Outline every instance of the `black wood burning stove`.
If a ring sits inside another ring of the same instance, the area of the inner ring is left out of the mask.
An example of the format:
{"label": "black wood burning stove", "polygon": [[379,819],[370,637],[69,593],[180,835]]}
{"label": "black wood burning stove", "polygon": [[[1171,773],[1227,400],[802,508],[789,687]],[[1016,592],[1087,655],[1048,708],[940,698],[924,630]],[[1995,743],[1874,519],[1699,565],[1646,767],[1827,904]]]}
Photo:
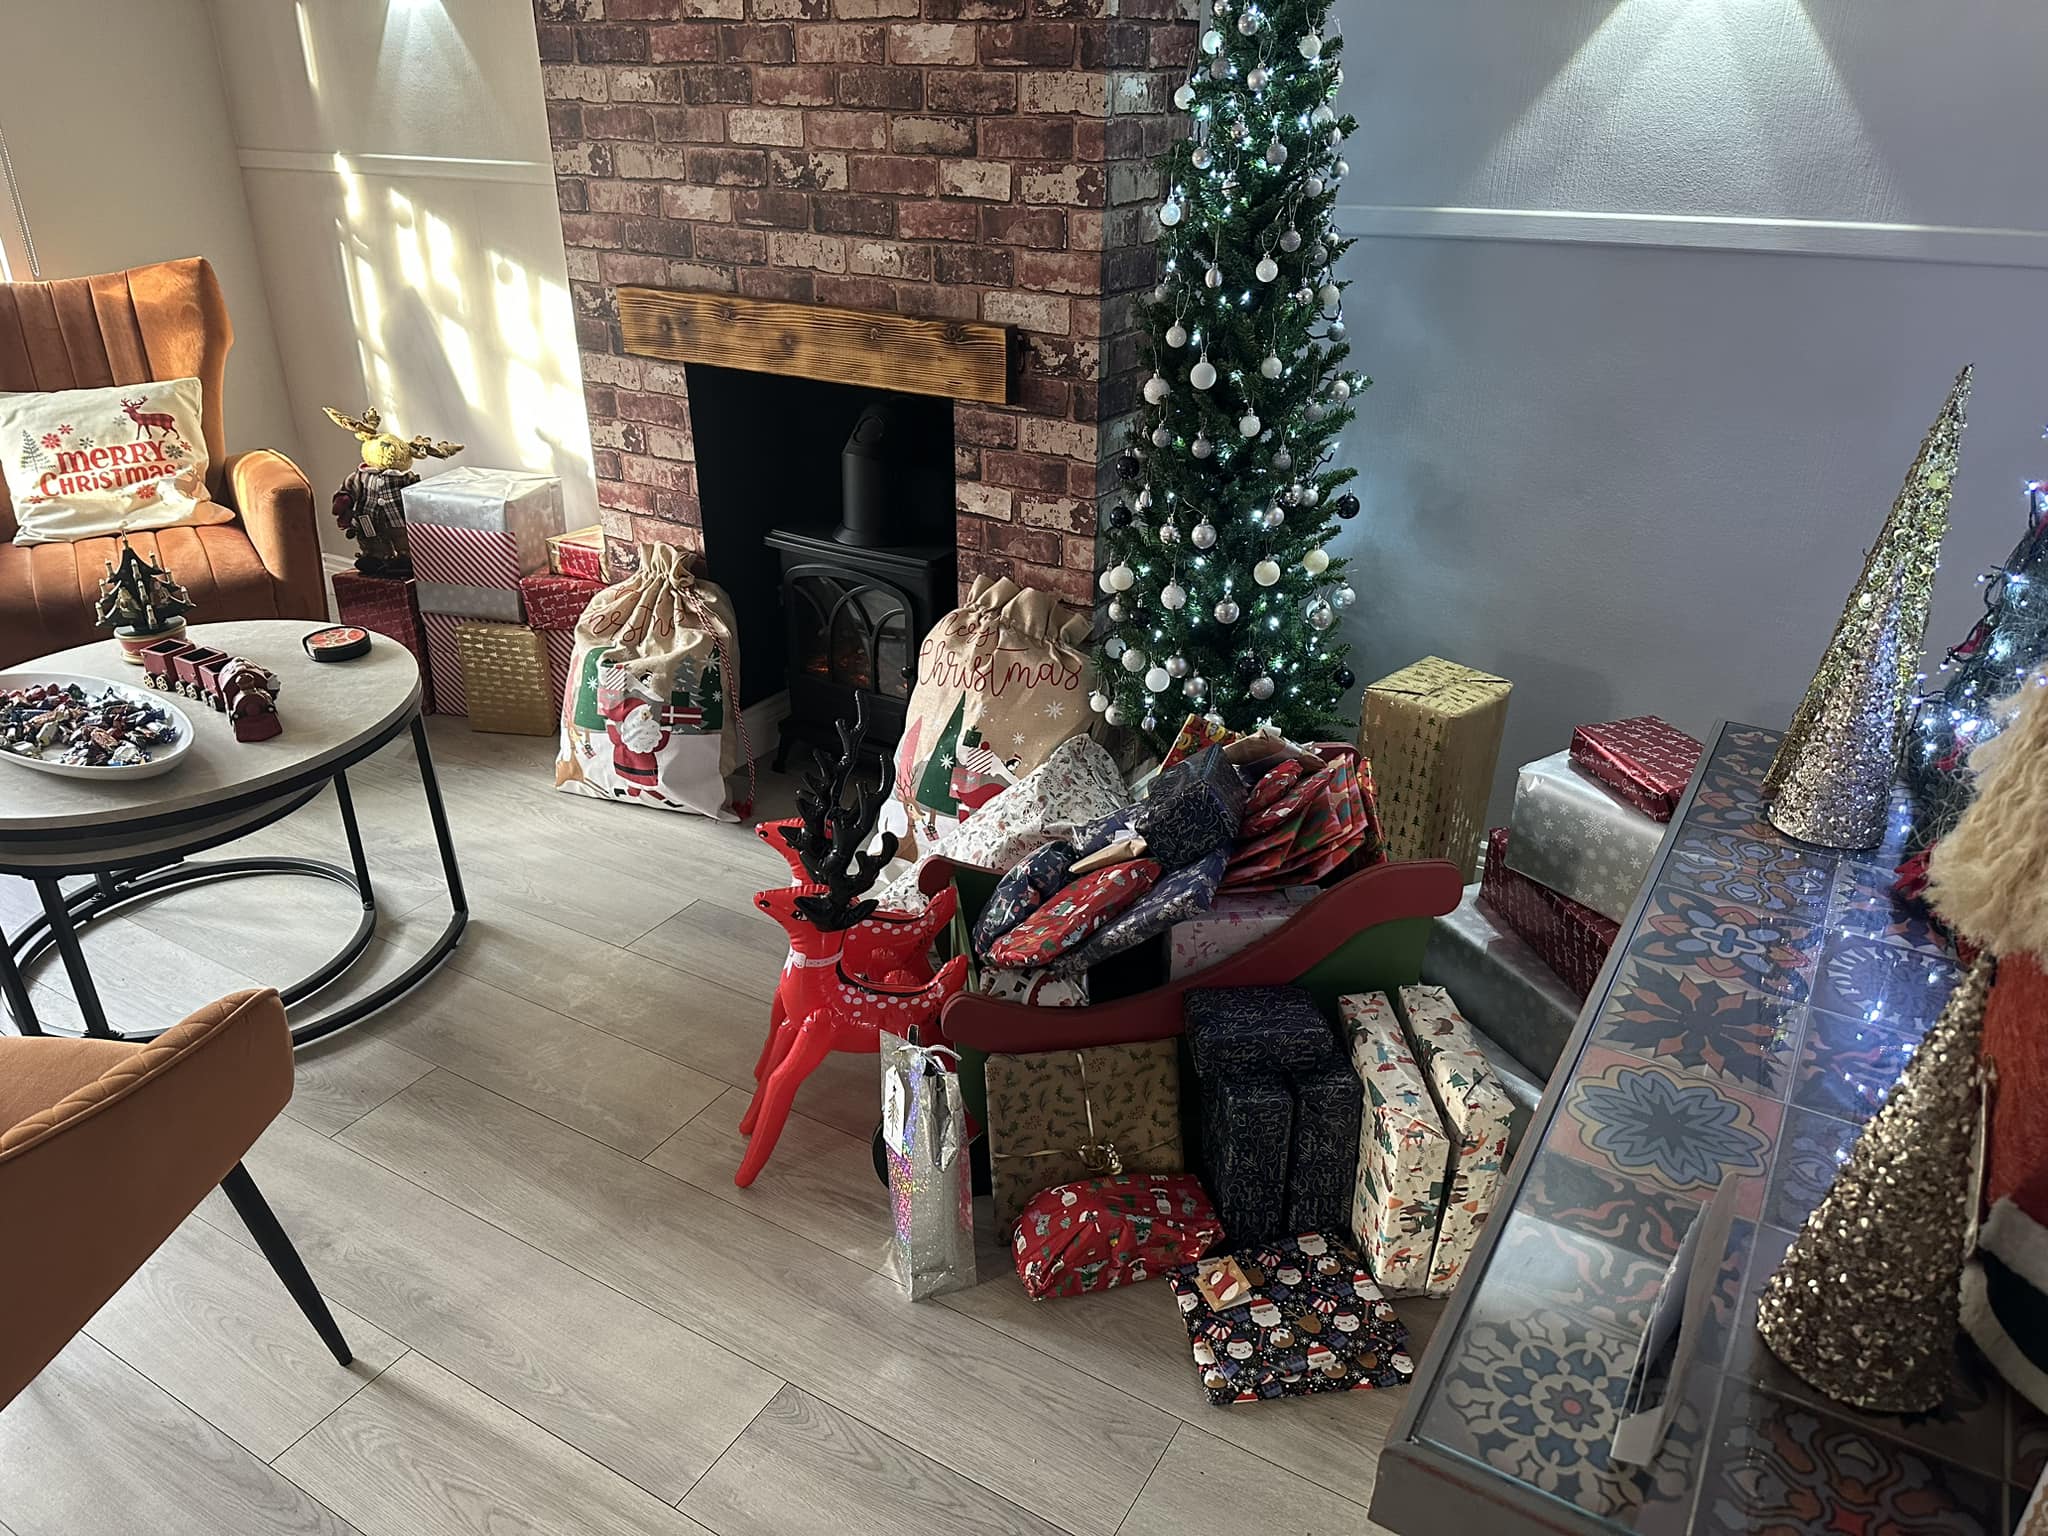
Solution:
{"label": "black wood burning stove", "polygon": [[903,731],[920,642],[951,604],[955,589],[955,552],[939,535],[950,529],[953,491],[950,403],[887,395],[870,402],[857,418],[841,452],[841,522],[835,527],[773,529],[764,541],[780,555],[790,713],[782,725],[774,767],[781,772],[793,743],[837,750],[836,720],[853,715],[856,694],[864,695],[869,728],[864,749],[885,758]]}

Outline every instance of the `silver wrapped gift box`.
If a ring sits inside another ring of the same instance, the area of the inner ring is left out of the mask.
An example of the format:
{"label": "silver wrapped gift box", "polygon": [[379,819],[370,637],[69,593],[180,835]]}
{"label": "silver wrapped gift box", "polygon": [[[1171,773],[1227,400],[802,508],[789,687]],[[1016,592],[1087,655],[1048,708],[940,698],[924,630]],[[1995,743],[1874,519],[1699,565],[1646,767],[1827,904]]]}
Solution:
{"label": "silver wrapped gift box", "polygon": [[1507,867],[1618,922],[1625,919],[1666,832],[1666,827],[1623,801],[1572,765],[1568,749],[1521,767],[1510,822]]}
{"label": "silver wrapped gift box", "polygon": [[1449,990],[1468,1022],[1515,1059],[1539,1082],[1547,1080],[1576,1024],[1581,1004],[1530,945],[1495,921],[1478,902],[1479,884],[1468,885],[1459,908],[1435,922],[1422,965],[1423,980]]}

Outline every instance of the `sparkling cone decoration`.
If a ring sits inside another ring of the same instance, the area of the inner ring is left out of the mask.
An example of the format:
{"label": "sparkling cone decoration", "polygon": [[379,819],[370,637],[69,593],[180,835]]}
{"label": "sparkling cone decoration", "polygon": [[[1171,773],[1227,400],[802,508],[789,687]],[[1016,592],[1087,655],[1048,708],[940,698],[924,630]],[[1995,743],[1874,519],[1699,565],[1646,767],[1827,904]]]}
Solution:
{"label": "sparkling cone decoration", "polygon": [[1771,825],[1793,837],[1831,848],[1858,849],[1876,846],[1883,837],[1890,794],[1898,770],[1904,730],[1916,691],[1934,574],[1946,527],[1972,375],[1966,366],[1929,432],[1849,597],[1809,688],[1783,738],[1763,785]]}
{"label": "sparkling cone decoration", "polygon": [[1951,1382],[1960,1319],[1962,1266],[1976,1192],[1974,1171],[1980,1100],[1979,1053],[1986,997],[1996,962],[1982,955],[1960,982],[1886,1102],[1859,1137],[1830,1189],[1790,1248],[1759,1300],[1758,1330],[1767,1345],[1794,1373],[1829,1397],[1878,1413],[1924,1412],[1939,1406]]}

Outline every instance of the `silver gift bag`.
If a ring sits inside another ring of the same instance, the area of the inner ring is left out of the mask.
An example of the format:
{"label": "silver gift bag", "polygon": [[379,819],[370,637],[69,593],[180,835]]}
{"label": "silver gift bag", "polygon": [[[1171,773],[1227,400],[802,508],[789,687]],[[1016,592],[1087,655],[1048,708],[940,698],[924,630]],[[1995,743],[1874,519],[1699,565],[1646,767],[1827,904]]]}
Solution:
{"label": "silver gift bag", "polygon": [[970,1161],[967,1148],[967,1121],[955,1053],[944,1047],[922,1047],[884,1031],[881,1035],[883,1126],[894,1226],[893,1269],[913,1301],[974,1285],[976,1271]]}

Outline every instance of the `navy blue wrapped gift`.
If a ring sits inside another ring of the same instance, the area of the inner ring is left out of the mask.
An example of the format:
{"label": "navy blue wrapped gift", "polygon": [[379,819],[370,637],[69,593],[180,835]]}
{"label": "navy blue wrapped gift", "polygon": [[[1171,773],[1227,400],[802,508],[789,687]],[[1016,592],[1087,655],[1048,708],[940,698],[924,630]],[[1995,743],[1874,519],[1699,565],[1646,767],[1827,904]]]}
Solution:
{"label": "navy blue wrapped gift", "polygon": [[1226,870],[1228,849],[1219,849],[1197,863],[1166,875],[1134,905],[1110,920],[1080,948],[1061,958],[1052,968],[1060,975],[1075,975],[1164,931],[1181,921],[1208,910]]}
{"label": "navy blue wrapped gift", "polygon": [[1196,1072],[1204,1077],[1305,1072],[1345,1058],[1333,1029],[1307,991],[1295,987],[1197,988],[1184,993],[1184,1027]]}
{"label": "navy blue wrapped gift", "polygon": [[976,955],[985,959],[991,945],[1043,905],[1048,898],[1067,883],[1069,869],[1079,856],[1073,845],[1063,841],[1051,841],[1028,854],[1002,876],[974,926],[971,938]]}
{"label": "navy blue wrapped gift", "polygon": [[1170,871],[1191,865],[1218,849],[1228,849],[1235,843],[1242,823],[1248,793],[1236,767],[1225,759],[1220,746],[1210,746],[1160,775],[1133,815],[1132,830],[1146,839],[1145,854]]}
{"label": "navy blue wrapped gift", "polygon": [[1203,1082],[1204,1162],[1208,1187],[1228,1237],[1234,1242],[1257,1241],[1286,1231],[1286,1199],[1294,1110],[1293,1098],[1286,1083],[1274,1076],[1244,1076]]}
{"label": "navy blue wrapped gift", "polygon": [[1363,1084],[1350,1062],[1340,1058],[1333,1064],[1289,1077],[1294,1109],[1286,1207],[1286,1230],[1295,1232],[1344,1227],[1350,1219],[1357,1177],[1364,1094]]}

